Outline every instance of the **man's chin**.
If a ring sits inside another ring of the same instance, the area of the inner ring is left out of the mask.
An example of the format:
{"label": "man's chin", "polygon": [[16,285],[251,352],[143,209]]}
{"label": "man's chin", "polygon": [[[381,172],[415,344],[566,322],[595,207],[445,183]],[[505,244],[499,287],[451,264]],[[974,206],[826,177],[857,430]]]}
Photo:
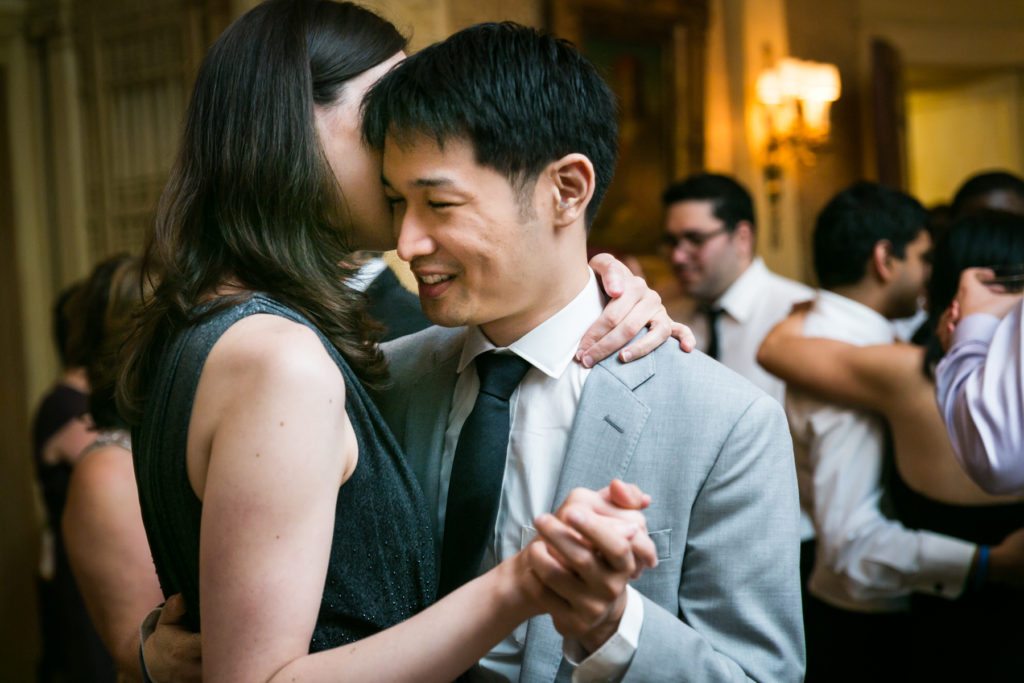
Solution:
{"label": "man's chin", "polygon": [[699,297],[701,288],[701,280],[676,272],[676,279],[679,285],[680,290],[685,296],[693,298]]}
{"label": "man's chin", "polygon": [[421,298],[421,307],[424,314],[431,323],[435,325],[452,328],[465,326],[471,324],[465,316],[450,310],[446,307],[438,305],[434,302],[424,302]]}

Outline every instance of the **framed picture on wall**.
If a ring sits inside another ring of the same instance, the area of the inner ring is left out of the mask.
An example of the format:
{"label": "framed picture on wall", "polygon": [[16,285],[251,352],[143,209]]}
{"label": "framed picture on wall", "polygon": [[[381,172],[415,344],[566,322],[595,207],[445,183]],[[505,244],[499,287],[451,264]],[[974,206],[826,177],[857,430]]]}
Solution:
{"label": "framed picture on wall", "polygon": [[704,85],[708,0],[548,0],[549,30],[575,43],[600,70],[618,98],[620,138],[618,168],[591,233],[590,246],[623,254],[654,255],[660,242],[662,213],[659,198],[668,182],[701,169],[704,157]]}

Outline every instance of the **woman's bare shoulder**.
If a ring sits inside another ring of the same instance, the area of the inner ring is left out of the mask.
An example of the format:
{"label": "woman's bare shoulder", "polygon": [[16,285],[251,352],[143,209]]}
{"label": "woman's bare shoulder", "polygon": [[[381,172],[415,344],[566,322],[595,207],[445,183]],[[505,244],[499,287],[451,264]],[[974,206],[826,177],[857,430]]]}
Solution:
{"label": "woman's bare shoulder", "polygon": [[74,468],[72,476],[74,482],[78,482],[90,487],[104,488],[109,486],[113,486],[130,479],[134,486],[134,471],[131,452],[116,444],[111,443],[86,450]]}
{"label": "woman's bare shoulder", "polygon": [[279,316],[267,314],[257,314],[242,319],[231,326],[215,344],[204,366],[203,373],[213,380],[227,381],[239,387],[255,388],[265,385],[279,390],[325,388],[329,387],[344,388],[339,371],[320,338],[310,327]]}
{"label": "woman's bare shoulder", "polygon": [[63,523],[65,531],[89,534],[97,533],[119,523],[118,519],[125,513],[126,505],[137,505],[138,495],[131,453],[119,445],[107,444],[90,450],[82,457],[73,469]]}

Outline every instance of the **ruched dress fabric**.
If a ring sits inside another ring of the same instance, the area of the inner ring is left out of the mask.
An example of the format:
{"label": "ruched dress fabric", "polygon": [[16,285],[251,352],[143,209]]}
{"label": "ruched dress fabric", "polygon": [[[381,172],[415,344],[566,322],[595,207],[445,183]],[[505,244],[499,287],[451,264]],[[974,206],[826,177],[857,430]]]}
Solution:
{"label": "ruched dress fabric", "polygon": [[433,601],[436,584],[436,569],[431,528],[422,492],[397,443],[354,372],[327,338],[304,316],[264,295],[254,294],[245,301],[198,317],[198,322],[183,330],[164,350],[147,400],[141,425],[133,432],[134,458],[144,522],[164,595],[183,593],[190,627],[199,628],[199,540],[202,505],[190,486],[186,468],[187,431],[201,371],[214,344],[232,324],[252,314],[275,314],[315,330],[343,375],[346,386],[346,410],[358,440],[359,458],[353,474],[338,491],[334,531],[324,592],[309,651],[316,652],[359,640],[396,624],[424,609]]}

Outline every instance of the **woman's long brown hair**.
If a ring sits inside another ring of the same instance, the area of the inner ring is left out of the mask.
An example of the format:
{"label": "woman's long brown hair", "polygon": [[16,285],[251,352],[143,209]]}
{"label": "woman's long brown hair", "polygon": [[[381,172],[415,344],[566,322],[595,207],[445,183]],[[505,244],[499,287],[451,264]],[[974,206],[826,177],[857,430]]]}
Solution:
{"label": "woman's long brown hair", "polygon": [[[190,102],[179,155],[159,204],[155,226],[145,251],[142,276],[149,290],[134,333],[127,342],[117,396],[121,414],[133,424],[138,423],[163,350],[181,329],[197,321],[196,306],[227,283],[247,292],[263,292],[307,316],[330,340],[366,382],[378,381],[385,373],[382,357],[370,337],[372,326],[364,312],[362,296],[344,284],[353,273],[345,230],[347,209],[316,132],[314,106],[336,103],[346,82],[403,50],[406,41],[390,23],[358,5],[320,0],[269,0],[235,21],[213,45],[201,66]],[[201,313],[208,316],[238,301],[238,296],[217,299]]]}

